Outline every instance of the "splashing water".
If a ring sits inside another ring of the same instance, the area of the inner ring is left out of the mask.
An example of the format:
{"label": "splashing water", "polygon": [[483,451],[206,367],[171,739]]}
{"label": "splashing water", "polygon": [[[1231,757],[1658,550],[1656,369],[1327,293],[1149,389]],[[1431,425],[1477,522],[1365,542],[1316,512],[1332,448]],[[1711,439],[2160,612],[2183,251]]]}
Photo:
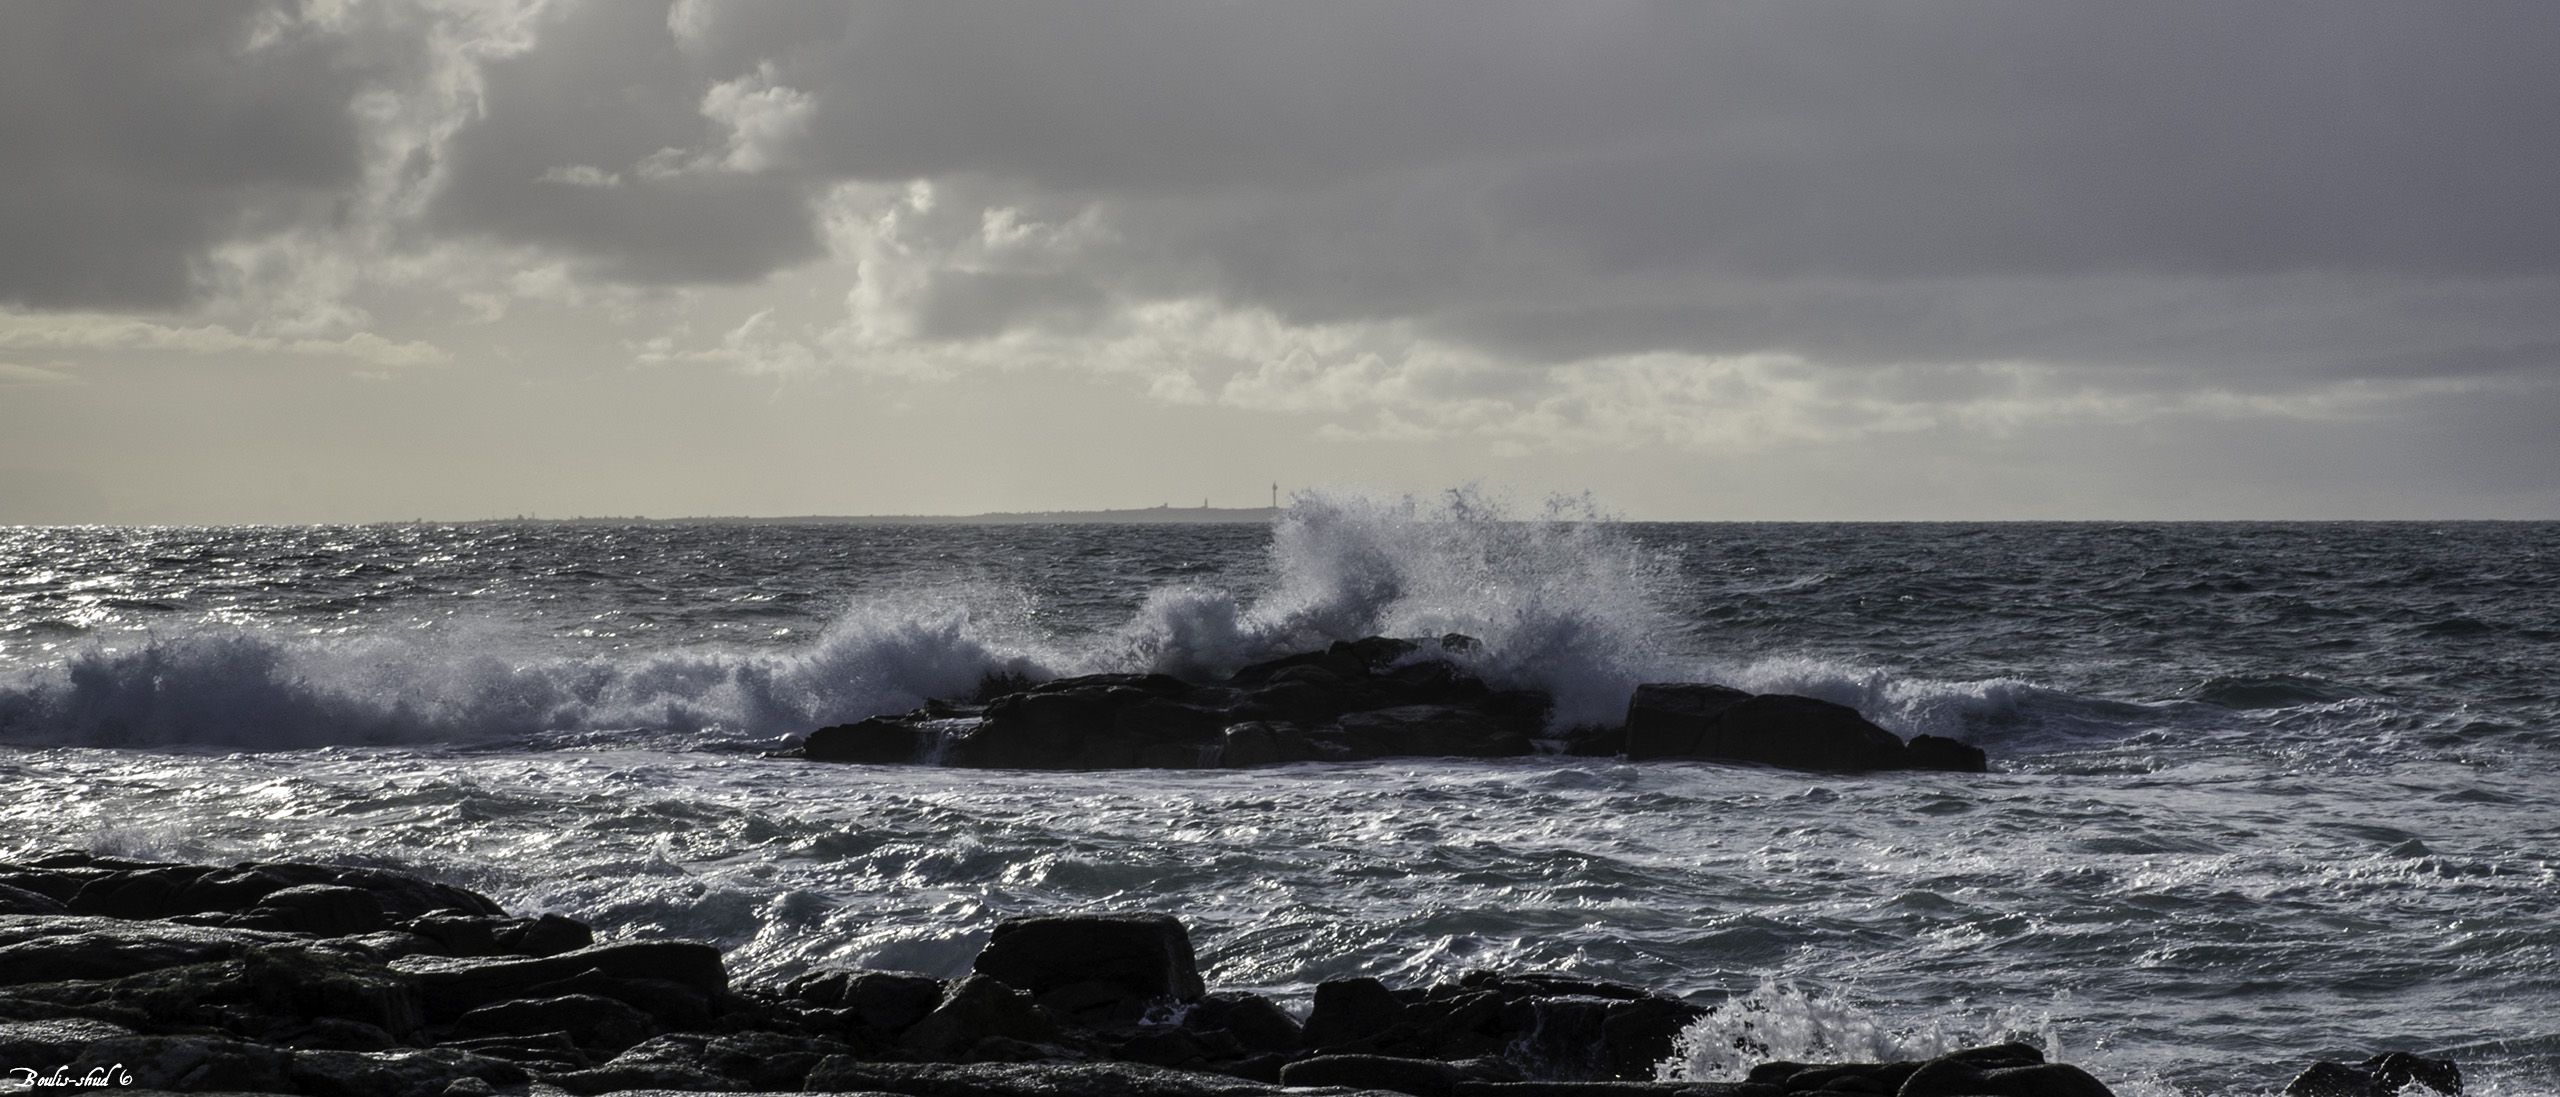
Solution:
{"label": "splashing water", "polygon": [[0,741],[125,746],[204,744],[260,749],[633,731],[774,737],[970,694],[990,675],[1037,679],[1072,673],[1139,670],[1212,677],[1251,662],[1368,635],[1472,634],[1485,644],[1461,657],[1494,683],[1551,691],[1560,723],[1611,722],[1638,678],[1663,662],[1656,645],[1671,628],[1655,607],[1667,568],[1585,505],[1551,504],[1542,518],[1521,521],[1476,491],[1453,491],[1438,502],[1302,493],[1271,529],[1266,586],[1251,598],[1222,587],[1180,583],[1148,589],[1122,624],[1059,635],[1042,629],[1043,595],[1016,582],[958,581],[858,596],[806,644],[778,649],[717,642],[575,654],[525,622],[476,617],[316,637],[231,624],[153,623],[133,634],[95,641],[55,663],[0,674]]}
{"label": "splashing water", "polygon": [[1923,1060],[1966,1048],[2014,1041],[2038,1046],[2048,1061],[2064,1061],[2063,1047],[2051,1012],[2031,1013],[2015,1005],[1985,1016],[1971,1016],[1960,1002],[1908,1024],[1895,1024],[1854,1003],[1849,993],[1775,979],[1763,979],[1751,992],[1731,998],[1676,1037],[1673,1055],[1655,1066],[1657,1081],[1740,1080],[1753,1067],[1766,1062],[1877,1062]]}

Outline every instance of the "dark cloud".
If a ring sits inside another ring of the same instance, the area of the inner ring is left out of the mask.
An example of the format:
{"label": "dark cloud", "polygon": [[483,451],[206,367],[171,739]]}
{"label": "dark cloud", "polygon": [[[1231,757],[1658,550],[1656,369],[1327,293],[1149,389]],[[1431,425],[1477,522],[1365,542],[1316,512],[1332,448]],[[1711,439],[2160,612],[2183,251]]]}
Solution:
{"label": "dark cloud", "polygon": [[745,282],[822,253],[804,179],[724,170],[713,161],[721,134],[700,108],[712,83],[738,74],[701,68],[677,49],[665,3],[561,4],[536,28],[533,49],[485,62],[480,113],[447,146],[446,181],[433,206],[435,222],[449,230],[510,242],[547,246],[589,261],[607,278],[640,283]]}
{"label": "dark cloud", "polygon": [[361,176],[361,134],[349,107],[365,75],[337,52],[329,36],[296,24],[291,5],[237,0],[170,5],[86,0],[29,0],[0,6],[0,301],[36,307],[168,308],[192,297],[207,250],[231,238],[330,216]]}

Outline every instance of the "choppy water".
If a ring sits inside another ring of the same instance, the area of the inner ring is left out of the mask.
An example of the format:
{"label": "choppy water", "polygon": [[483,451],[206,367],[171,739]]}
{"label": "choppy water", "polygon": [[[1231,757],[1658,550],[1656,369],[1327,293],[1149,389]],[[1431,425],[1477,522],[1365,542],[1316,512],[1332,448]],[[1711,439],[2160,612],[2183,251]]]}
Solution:
{"label": "choppy water", "polygon": [[[1725,1002],[1782,1051],[1882,1054],[2014,1033],[2050,1040],[2125,1093],[2270,1092],[2307,1061],[2388,1047],[2454,1054],[2486,1093],[2560,1092],[2560,568],[2552,524],[1626,525],[1516,521],[1469,496],[1417,508],[1353,499],[1303,499],[1277,527],[437,527],[0,530],[0,857],[66,845],[181,859],[336,859],[414,868],[620,933],[712,938],[752,977],[835,963],[956,971],[999,916],[1138,906],[1188,918],[1215,983],[1292,994],[1344,973],[1427,981],[1475,967],[1566,969]],[[1948,734],[1987,746],[2000,772],[1844,778],[1703,765],[1554,760],[1306,765],[1259,771],[1039,774],[806,765],[757,757],[792,733],[970,688],[986,670],[1209,669],[1331,636],[1455,630],[1486,638],[1485,673],[1558,691],[1569,713],[1608,713],[1635,680],[1699,677],[1850,702],[1896,731]]]}

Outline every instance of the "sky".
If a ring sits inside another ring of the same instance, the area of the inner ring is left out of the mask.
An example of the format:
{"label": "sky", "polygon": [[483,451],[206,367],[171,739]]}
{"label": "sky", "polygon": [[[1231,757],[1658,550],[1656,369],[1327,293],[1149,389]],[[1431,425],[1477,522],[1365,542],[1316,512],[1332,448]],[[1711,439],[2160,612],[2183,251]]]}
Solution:
{"label": "sky", "polygon": [[1608,512],[1641,519],[2560,518],[2560,6],[2548,3],[1538,2],[1471,0],[935,3],[15,1],[0,6],[0,523],[329,522],[514,516],[908,514],[1267,502],[1272,485],[1425,493],[1469,482],[1513,499],[1588,492]]}

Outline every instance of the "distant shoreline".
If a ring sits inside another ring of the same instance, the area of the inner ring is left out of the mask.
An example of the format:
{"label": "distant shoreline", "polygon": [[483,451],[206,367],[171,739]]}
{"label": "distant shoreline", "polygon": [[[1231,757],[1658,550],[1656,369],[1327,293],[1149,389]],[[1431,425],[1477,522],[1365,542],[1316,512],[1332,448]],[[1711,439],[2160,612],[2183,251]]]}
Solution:
{"label": "distant shoreline", "polygon": [[1025,512],[994,512],[971,515],[821,515],[769,517],[723,516],[661,518],[603,516],[562,518],[515,517],[429,523],[443,525],[1015,525],[1066,524],[1268,524],[1281,512],[1273,508],[1158,507],[1133,509]]}

